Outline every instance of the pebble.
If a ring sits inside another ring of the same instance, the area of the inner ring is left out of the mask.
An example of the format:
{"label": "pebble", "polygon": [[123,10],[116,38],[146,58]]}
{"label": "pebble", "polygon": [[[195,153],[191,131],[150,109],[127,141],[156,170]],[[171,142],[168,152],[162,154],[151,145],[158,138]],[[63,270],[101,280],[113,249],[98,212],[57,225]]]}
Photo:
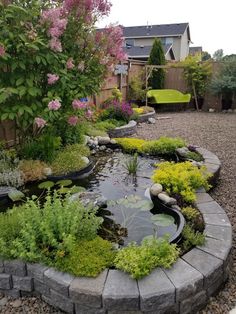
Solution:
{"label": "pebble", "polygon": [[156,122],[157,121],[153,118],[149,118],[148,121],[149,124],[155,124]]}
{"label": "pebble", "polygon": [[154,196],[159,196],[157,195],[163,191],[163,188],[161,184],[156,183],[152,185],[150,189],[150,193]]}

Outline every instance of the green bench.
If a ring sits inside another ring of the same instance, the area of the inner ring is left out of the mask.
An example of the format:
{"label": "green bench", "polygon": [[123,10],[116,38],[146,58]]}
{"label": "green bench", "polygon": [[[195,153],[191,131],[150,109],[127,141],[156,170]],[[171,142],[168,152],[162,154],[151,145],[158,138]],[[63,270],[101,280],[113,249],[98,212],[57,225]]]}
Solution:
{"label": "green bench", "polygon": [[167,89],[158,89],[154,90],[150,90],[147,92],[147,96],[150,103],[153,104],[176,104],[189,103],[191,98],[191,94],[184,94],[178,91],[179,90]]}

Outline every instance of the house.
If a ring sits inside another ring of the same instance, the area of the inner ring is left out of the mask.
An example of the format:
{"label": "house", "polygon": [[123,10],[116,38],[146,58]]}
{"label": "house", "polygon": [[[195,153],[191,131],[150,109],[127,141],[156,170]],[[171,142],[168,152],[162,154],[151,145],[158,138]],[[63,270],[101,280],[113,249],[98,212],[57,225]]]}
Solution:
{"label": "house", "polygon": [[124,38],[125,40],[125,44],[124,48],[129,58],[130,59],[147,60],[149,56],[152,46],[153,42],[155,38],[159,38],[163,45],[163,50],[165,54],[166,60],[173,60],[177,61],[185,59],[189,54],[189,45],[191,41],[190,34],[189,23],[179,23],[177,24],[148,25],[144,26],[123,27]]}

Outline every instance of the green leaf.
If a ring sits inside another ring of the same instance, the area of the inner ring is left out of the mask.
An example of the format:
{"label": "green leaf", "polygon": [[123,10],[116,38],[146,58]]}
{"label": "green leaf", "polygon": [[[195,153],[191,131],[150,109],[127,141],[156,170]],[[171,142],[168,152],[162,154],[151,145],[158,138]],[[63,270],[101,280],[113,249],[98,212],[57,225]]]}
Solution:
{"label": "green leaf", "polygon": [[9,113],[5,113],[1,115],[1,119],[2,121],[8,119]]}
{"label": "green leaf", "polygon": [[151,219],[155,225],[163,227],[166,227],[171,225],[175,223],[174,217],[166,214],[156,214],[151,217]]}
{"label": "green leaf", "polygon": [[21,85],[24,81],[24,78],[22,77],[20,78],[16,81],[16,86],[17,86]]}
{"label": "green leaf", "polygon": [[71,193],[75,194],[76,193],[81,193],[86,191],[86,189],[84,187],[80,186],[74,186],[70,189]]}
{"label": "green leaf", "polygon": [[72,180],[59,180],[61,181],[57,181],[56,184],[57,185],[59,185],[65,187],[71,185],[73,183]]}
{"label": "green leaf", "polygon": [[18,190],[14,190],[8,193],[8,197],[14,202],[19,201],[26,196],[22,192]]}
{"label": "green leaf", "polygon": [[33,87],[33,80],[27,78],[26,81],[29,87]]}
{"label": "green leaf", "polygon": [[38,185],[39,190],[40,189],[49,189],[53,187],[55,185],[54,182],[50,181],[45,181],[41,183]]}
{"label": "green leaf", "polygon": [[65,194],[71,191],[70,188],[64,187],[62,187],[57,191],[61,194]]}

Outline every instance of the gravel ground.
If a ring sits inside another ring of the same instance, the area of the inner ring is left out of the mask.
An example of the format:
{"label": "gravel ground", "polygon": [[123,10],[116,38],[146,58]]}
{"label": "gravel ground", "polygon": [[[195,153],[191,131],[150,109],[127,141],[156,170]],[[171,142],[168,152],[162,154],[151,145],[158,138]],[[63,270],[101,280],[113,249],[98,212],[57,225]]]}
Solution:
{"label": "gravel ground", "polygon": [[[188,144],[198,145],[210,150],[218,156],[222,162],[222,167],[220,179],[218,185],[210,194],[226,211],[233,226],[234,235],[233,236],[233,265],[231,271],[229,280],[221,291],[216,296],[212,298],[205,309],[200,312],[200,314],[221,314],[228,313],[236,304],[236,235],[235,237],[236,226],[236,199],[236,114],[184,112],[185,113],[172,113],[158,114],[156,124],[142,124],[138,129],[137,137],[148,139],[154,139],[163,136],[179,136],[187,140]],[[53,309],[38,298],[25,298],[14,300],[4,297],[0,295],[0,313],[4,314],[17,313],[26,314],[63,313]]]}

